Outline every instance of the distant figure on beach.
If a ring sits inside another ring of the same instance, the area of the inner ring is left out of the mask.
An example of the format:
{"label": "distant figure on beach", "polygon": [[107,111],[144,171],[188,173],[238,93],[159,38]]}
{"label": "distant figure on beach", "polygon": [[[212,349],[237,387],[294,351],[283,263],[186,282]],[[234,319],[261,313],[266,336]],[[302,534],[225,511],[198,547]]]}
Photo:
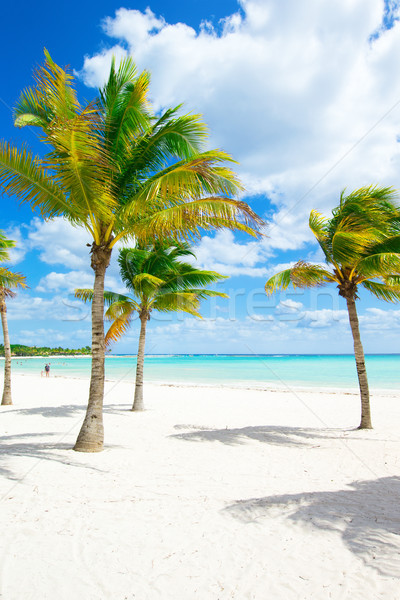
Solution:
{"label": "distant figure on beach", "polygon": [[45,373],[46,377],[49,377],[50,371],[50,364],[46,364],[44,368],[45,369]]}

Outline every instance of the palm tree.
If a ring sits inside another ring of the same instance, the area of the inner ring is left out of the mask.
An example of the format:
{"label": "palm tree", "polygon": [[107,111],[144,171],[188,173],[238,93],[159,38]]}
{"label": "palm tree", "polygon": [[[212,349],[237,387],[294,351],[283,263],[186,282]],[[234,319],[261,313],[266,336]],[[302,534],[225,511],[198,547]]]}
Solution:
{"label": "palm tree", "polygon": [[95,274],[92,308],[92,362],[89,400],[86,415],[74,449],[79,451],[94,452],[102,450],[104,437],[102,411],[104,391],[104,279],[114,245],[120,240],[134,237],[142,243],[169,237],[188,240],[199,236],[203,229],[228,227],[255,235],[262,221],[245,203],[231,198],[241,187],[236,175],[225,163],[234,162],[229,155],[219,150],[202,150],[207,138],[206,127],[198,115],[177,116],[179,107],[168,110],[157,118],[148,104],[149,76],[146,72],[138,74],[131,58],[123,60],[118,69],[112,61],[109,77],[97,100],[85,106],[80,106],[74,89],[72,76],[57,65],[46,51],[46,63],[36,71],[36,87],[24,91],[17,106],[15,124],[20,127],[28,125],[40,127],[44,142],[53,148],[44,158],[35,157],[25,148],[18,150],[7,143],[0,144],[0,183],[5,191],[36,207],[46,219],[61,215],[73,224],[85,227],[92,238],[91,251],[91,266]]}
{"label": "palm tree", "polygon": [[[1,405],[12,405],[11,384],[11,350],[7,318],[7,314],[6,299],[14,297],[13,288],[22,287],[26,287],[25,278],[22,274],[12,272],[4,267],[0,266],[0,308],[2,327],[3,331],[5,363],[4,364],[4,383],[2,399]],[[0,263],[9,259],[8,250],[15,246],[15,241],[5,238],[4,234],[0,230]]]}
{"label": "palm tree", "polygon": [[267,281],[265,288],[268,295],[280,289],[285,289],[291,284],[295,287],[306,288],[317,287],[330,282],[337,284],[339,295],[346,300],[353,340],[361,400],[361,416],[360,429],[372,429],[369,396],[369,392],[363,347],[361,342],[356,305],[358,287],[362,286],[380,299],[390,302],[400,301],[400,246],[399,211],[394,201],[397,195],[393,189],[370,186],[357,190],[346,196],[342,192],[339,205],[333,212],[332,218],[328,219],[315,211],[310,214],[309,224],[324,254],[328,268],[302,261],[297,262],[293,267],[276,274]]}
{"label": "palm tree", "polygon": [[[112,323],[105,337],[106,346],[119,339],[131,325],[133,314],[138,313],[141,325],[139,340],[134,401],[132,411],[144,410],[143,397],[143,374],[146,331],[146,327],[152,311],[167,312],[181,311],[202,318],[198,311],[201,299],[208,297],[227,297],[225,293],[204,289],[204,286],[225,277],[213,271],[201,270],[189,263],[181,262],[180,257],[195,256],[188,243],[166,242],[154,246],[125,248],[120,251],[118,260],[122,279],[128,289],[132,292],[132,297],[107,291],[103,292],[107,306],[106,317]],[[93,297],[93,290],[79,289],[75,291],[75,296],[85,301],[90,301]]]}

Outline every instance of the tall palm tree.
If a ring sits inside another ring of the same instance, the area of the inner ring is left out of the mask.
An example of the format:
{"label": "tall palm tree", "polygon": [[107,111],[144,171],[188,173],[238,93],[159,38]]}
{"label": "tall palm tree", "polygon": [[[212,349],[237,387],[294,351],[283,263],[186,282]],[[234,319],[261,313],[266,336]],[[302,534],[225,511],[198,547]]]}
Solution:
{"label": "tall palm tree", "polygon": [[[146,331],[146,327],[152,311],[167,312],[181,311],[202,318],[198,311],[201,299],[208,297],[227,297],[225,293],[204,289],[204,286],[217,281],[225,277],[213,271],[200,270],[191,264],[181,261],[182,257],[195,256],[188,243],[166,242],[154,246],[125,248],[120,251],[118,260],[122,279],[128,289],[132,292],[132,296],[105,291],[104,296],[107,306],[106,317],[112,323],[105,337],[106,346],[119,339],[131,325],[134,314],[138,314],[141,323],[138,350],[134,402],[131,410],[140,411],[144,409],[143,398],[143,374]],[[91,301],[93,297],[93,289],[79,289],[75,291],[75,296],[85,301]]]}
{"label": "tall palm tree", "polygon": [[277,273],[267,281],[265,288],[268,295],[280,289],[285,289],[291,284],[295,287],[306,288],[317,287],[331,282],[337,284],[339,295],[346,300],[353,340],[361,400],[361,416],[360,429],[372,429],[368,384],[363,347],[361,341],[356,306],[357,294],[359,286],[363,287],[380,299],[390,302],[400,301],[400,244],[399,211],[395,203],[396,193],[392,188],[382,188],[371,186],[357,190],[346,196],[342,192],[339,205],[333,212],[333,216],[329,220],[314,210],[310,215],[309,224],[323,252],[328,268],[302,261],[297,262],[293,267]]}
{"label": "tall palm tree", "polygon": [[[12,289],[19,287],[26,287],[25,278],[22,274],[13,272],[0,265],[0,310],[3,333],[5,362],[4,365],[4,383],[2,399],[1,405],[12,405],[11,382],[11,350],[7,318],[7,312],[6,299],[16,296]],[[6,238],[0,230],[0,263],[9,260],[8,250],[16,245],[15,241]]]}
{"label": "tall palm tree", "polygon": [[178,115],[179,107],[168,110],[159,117],[154,116],[148,101],[149,73],[138,73],[132,59],[126,58],[117,69],[113,60],[108,80],[97,100],[84,106],[79,103],[74,89],[72,76],[57,65],[46,51],[46,63],[35,72],[36,87],[23,92],[15,112],[15,124],[20,127],[28,125],[41,128],[43,141],[53,149],[42,158],[33,156],[26,148],[19,150],[6,143],[0,144],[0,186],[23,202],[28,202],[46,218],[63,216],[73,224],[85,227],[92,238],[91,265],[95,275],[92,308],[92,361],[90,390],[87,412],[74,449],[79,451],[94,452],[102,450],[104,436],[102,411],[104,391],[104,279],[114,245],[120,240],[133,237],[142,242],[169,237],[188,239],[199,236],[203,229],[228,227],[255,235],[262,221],[245,203],[231,198],[241,187],[236,175],[226,164],[234,160],[221,150],[203,150],[207,137],[206,128],[199,115]]}

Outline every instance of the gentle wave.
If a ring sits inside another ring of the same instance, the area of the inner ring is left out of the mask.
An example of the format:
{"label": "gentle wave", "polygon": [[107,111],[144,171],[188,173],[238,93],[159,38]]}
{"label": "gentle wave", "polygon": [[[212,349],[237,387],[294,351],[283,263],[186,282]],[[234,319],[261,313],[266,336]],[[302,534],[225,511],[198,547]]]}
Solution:
{"label": "gentle wave", "polygon": [[[263,388],[292,386],[301,387],[318,387],[348,389],[356,389],[358,385],[354,357],[350,355],[261,355],[254,356],[237,355],[161,355],[145,356],[145,380],[149,382],[212,385]],[[13,357],[13,372],[40,375],[46,362],[51,362],[51,376],[90,378],[91,357],[73,357],[27,358]],[[371,388],[380,389],[400,389],[400,355],[368,355],[366,359],[368,375]],[[136,356],[126,356],[111,355],[106,357],[106,379],[135,381]],[[5,361],[0,361],[1,371]]]}

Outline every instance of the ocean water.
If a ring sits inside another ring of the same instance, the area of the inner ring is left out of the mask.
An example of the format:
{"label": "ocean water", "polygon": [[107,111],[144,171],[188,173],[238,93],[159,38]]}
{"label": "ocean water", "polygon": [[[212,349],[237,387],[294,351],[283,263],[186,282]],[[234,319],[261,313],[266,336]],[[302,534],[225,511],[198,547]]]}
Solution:
{"label": "ocean water", "polygon": [[[164,355],[160,356],[145,356],[145,381],[166,383],[234,386],[239,387],[272,388],[302,387],[311,388],[316,387],[350,389],[357,389],[358,383],[354,357],[350,355],[277,355],[238,356],[226,355]],[[13,359],[13,369],[15,373],[35,374],[39,376],[46,362],[51,362],[51,376],[90,378],[90,357],[68,358],[61,357],[45,359],[41,358],[17,358]],[[368,376],[371,389],[400,390],[400,355],[367,355],[366,360]],[[106,378],[110,380],[124,380],[133,382],[135,378],[136,356],[106,356]],[[4,360],[0,360],[0,369],[2,372]]]}

